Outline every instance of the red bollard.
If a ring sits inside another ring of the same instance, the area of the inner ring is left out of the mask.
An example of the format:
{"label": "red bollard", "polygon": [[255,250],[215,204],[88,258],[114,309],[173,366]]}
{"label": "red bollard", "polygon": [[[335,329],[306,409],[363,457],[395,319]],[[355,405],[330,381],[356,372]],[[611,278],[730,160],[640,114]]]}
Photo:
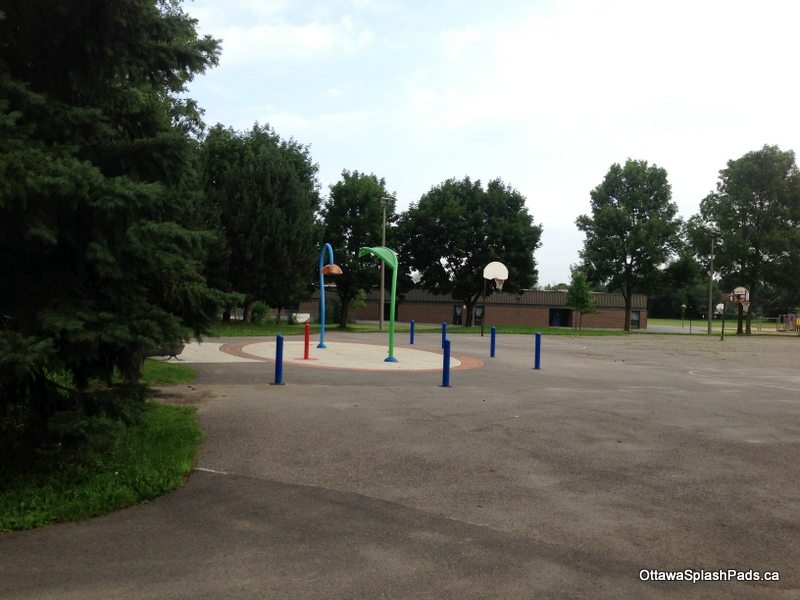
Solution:
{"label": "red bollard", "polygon": [[309,360],[310,331],[310,324],[308,321],[305,324],[304,339],[304,360]]}

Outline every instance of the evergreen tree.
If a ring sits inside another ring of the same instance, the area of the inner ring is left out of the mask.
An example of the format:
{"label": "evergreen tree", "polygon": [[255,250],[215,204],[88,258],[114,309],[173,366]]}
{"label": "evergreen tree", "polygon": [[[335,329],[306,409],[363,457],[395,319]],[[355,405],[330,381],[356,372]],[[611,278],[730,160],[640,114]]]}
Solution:
{"label": "evergreen tree", "polygon": [[182,12],[179,1],[91,0],[56,2],[5,0],[0,24],[0,250],[0,445],[41,441],[51,424],[71,420],[81,428],[82,419],[114,411],[113,394],[91,393],[90,382],[96,378],[109,382],[116,368],[130,385],[138,380],[144,355],[203,332],[221,297],[208,288],[201,271],[208,234],[191,229],[195,223],[196,178],[191,165],[194,146],[191,136],[202,125],[194,102],[177,98],[191,78],[217,62],[217,41],[196,36],[195,23]]}

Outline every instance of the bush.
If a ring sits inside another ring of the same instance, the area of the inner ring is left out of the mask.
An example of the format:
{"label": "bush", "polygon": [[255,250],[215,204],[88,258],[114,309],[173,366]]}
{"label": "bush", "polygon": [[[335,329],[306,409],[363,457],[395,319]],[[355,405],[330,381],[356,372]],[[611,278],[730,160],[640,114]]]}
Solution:
{"label": "bush", "polygon": [[270,307],[264,302],[259,300],[254,303],[252,307],[251,316],[251,322],[255,324],[261,323],[264,318],[268,312]]}

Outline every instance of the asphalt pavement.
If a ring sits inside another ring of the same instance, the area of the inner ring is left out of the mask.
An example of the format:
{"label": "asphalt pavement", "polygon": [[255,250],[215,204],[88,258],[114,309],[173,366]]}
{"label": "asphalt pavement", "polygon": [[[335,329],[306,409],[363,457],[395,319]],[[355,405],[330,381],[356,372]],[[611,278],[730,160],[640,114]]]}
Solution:
{"label": "asphalt pavement", "polygon": [[[533,336],[498,336],[497,358],[489,358],[488,336],[452,335],[452,349],[473,367],[453,370],[450,388],[442,388],[439,370],[368,371],[353,358],[352,369],[286,364],[283,386],[274,386],[269,350],[232,362],[194,362],[199,378],[189,386],[163,389],[162,401],[196,406],[205,436],[195,469],[184,487],[152,502],[92,520],[0,535],[0,599],[160,598],[800,598],[800,469],[800,340],[793,338],[631,335],[622,337],[544,337],[541,370],[533,370]],[[335,333],[330,342],[381,346],[386,335]],[[441,360],[439,335],[423,334],[414,347]],[[652,581],[679,572],[688,577],[715,576],[723,581]],[[242,340],[241,353],[265,340]],[[233,340],[210,340],[218,351]],[[779,581],[754,580],[776,572]]]}

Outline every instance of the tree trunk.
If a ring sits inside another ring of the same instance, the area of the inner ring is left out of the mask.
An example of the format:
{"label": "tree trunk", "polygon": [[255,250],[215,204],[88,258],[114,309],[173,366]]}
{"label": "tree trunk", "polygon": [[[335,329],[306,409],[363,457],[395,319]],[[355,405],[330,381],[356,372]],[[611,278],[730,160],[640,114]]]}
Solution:
{"label": "tree trunk", "polygon": [[121,367],[123,382],[124,385],[133,385],[138,383],[141,379],[144,366],[145,353],[139,353],[138,355],[132,356],[127,364]]}
{"label": "tree trunk", "polygon": [[276,323],[279,324],[280,322],[282,309],[279,307],[278,306],[277,312]]}
{"label": "tree trunk", "polygon": [[254,303],[254,299],[246,299],[243,305],[243,321],[247,323],[252,322],[252,308]]}
{"label": "tree trunk", "polygon": [[472,327],[474,322],[474,313],[475,303],[470,299],[464,300],[465,308],[466,316],[465,314],[464,325],[466,327]]}
{"label": "tree trunk", "polygon": [[230,309],[226,308],[223,313],[222,317],[222,321],[228,323],[226,322],[230,322],[231,318],[231,313]]}
{"label": "tree trunk", "polygon": [[745,331],[746,335],[751,335],[751,331],[752,309],[752,305],[750,305],[749,309],[746,315],[746,322],[745,327],[746,327]]}
{"label": "tree trunk", "polygon": [[580,311],[579,312],[578,330],[579,332],[582,328],[582,319],[583,313],[584,312]]}
{"label": "tree trunk", "polygon": [[630,330],[630,320],[632,305],[632,294],[630,288],[625,295],[623,293],[625,304],[625,314],[624,331],[629,332]]}
{"label": "tree trunk", "polygon": [[350,302],[349,298],[340,297],[340,314],[339,325],[341,329],[346,329],[348,324],[349,310],[349,306]]}
{"label": "tree trunk", "polygon": [[743,307],[740,302],[737,306],[737,328],[736,335],[743,335]]}

